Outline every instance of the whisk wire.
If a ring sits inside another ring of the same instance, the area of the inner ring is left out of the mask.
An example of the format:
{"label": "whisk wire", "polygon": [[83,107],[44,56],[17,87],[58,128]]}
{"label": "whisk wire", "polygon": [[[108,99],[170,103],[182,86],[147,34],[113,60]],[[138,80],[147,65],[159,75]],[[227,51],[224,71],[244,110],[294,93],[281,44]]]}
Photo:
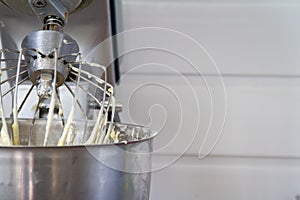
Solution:
{"label": "whisk wire", "polygon": [[[3,105],[3,101],[2,90],[1,88],[2,86],[0,83],[0,109],[2,121],[2,125],[0,134],[1,142],[2,144],[7,146],[12,145],[12,144],[11,140],[9,136],[8,129],[5,117]],[[2,51],[0,51],[0,58],[2,58]],[[2,73],[1,73],[0,77],[0,81],[1,81]]]}
{"label": "whisk wire", "polygon": [[34,125],[35,127],[35,122],[37,118],[37,114],[39,109],[39,106],[41,102],[41,99],[39,99],[38,102],[35,107],[33,117],[31,123],[30,132],[28,140],[28,145],[30,146],[31,144],[31,140],[33,135]]}
{"label": "whisk wire", "polygon": [[77,81],[75,90],[75,94],[73,98],[73,105],[70,112],[67,120],[67,124],[64,127],[63,132],[59,140],[57,145],[59,146],[63,146],[65,142],[65,141],[68,137],[68,141],[71,141],[69,140],[70,134],[70,129],[73,122],[76,109],[76,104],[78,96],[78,90],[80,78],[81,70],[81,55],[80,58],[79,67]]}
{"label": "whisk wire", "polygon": [[16,78],[15,82],[16,82],[14,95],[13,96],[13,109],[12,107],[13,113],[13,122],[12,126],[13,134],[13,141],[14,145],[19,145],[20,141],[19,140],[19,127],[18,120],[17,103],[18,89],[19,83],[20,69],[22,58],[23,50],[21,50],[20,54],[19,52],[19,57],[18,61],[17,70]]}
{"label": "whisk wire", "polygon": [[34,88],[34,85],[31,85],[30,89],[28,90],[25,96],[22,101],[22,102],[19,107],[18,109],[18,113],[20,113],[25,103],[30,95]]}
{"label": "whisk wire", "polygon": [[48,142],[48,139],[50,132],[53,120],[54,114],[55,104],[55,100],[57,95],[56,94],[56,90],[57,74],[58,55],[58,51],[55,47],[54,52],[54,57],[55,61],[54,66],[54,77],[52,83],[52,87],[53,89],[50,102],[50,106],[49,108],[47,120],[46,131],[44,139],[43,146],[46,146]]}
{"label": "whisk wire", "polygon": [[[1,85],[7,82],[16,78],[17,77],[17,73],[16,75],[14,75],[0,82],[0,86]],[[28,70],[23,70],[25,71],[20,72],[18,76],[20,76],[28,72]]]}
{"label": "whisk wire", "polygon": [[24,78],[16,84],[14,85],[9,89],[3,93],[3,97],[4,97],[10,93],[15,89],[17,85],[21,85],[22,84],[30,78],[28,76]]}

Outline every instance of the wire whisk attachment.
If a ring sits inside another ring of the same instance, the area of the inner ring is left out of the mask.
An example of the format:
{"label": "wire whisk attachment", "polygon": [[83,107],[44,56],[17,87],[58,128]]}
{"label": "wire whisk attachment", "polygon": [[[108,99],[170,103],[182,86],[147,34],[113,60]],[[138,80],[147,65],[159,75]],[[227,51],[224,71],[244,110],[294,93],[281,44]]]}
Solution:
{"label": "wire whisk attachment", "polygon": [[[4,49],[0,50],[0,59],[1,63],[0,78],[0,112],[2,124],[0,138],[0,145],[24,145],[24,141],[28,141],[28,145],[56,146],[73,145],[106,144],[116,140],[110,135],[114,129],[112,121],[114,120],[115,110],[115,104],[114,89],[112,85],[107,82],[107,74],[106,67],[99,64],[83,61],[80,53],[74,53],[66,55],[60,55],[60,51],[56,48],[46,54],[34,49],[23,49],[20,51]],[[31,122],[29,138],[20,138],[20,130],[19,121],[24,121]],[[36,124],[41,124],[40,121],[44,121],[45,126],[43,130],[35,128]],[[85,123],[84,129],[76,130],[76,123]],[[59,138],[52,136],[54,131],[61,131]],[[44,140],[37,142],[36,138],[42,135]],[[7,126],[9,120],[11,127]],[[5,106],[8,102],[11,106]]]}

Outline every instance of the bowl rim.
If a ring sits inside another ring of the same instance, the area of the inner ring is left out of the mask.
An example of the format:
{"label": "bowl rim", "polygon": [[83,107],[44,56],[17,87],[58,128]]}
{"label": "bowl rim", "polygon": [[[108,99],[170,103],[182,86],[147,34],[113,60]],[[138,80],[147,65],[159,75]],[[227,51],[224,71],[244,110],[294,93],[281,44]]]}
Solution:
{"label": "bowl rim", "polygon": [[[149,131],[149,137],[142,139],[126,142],[121,142],[106,144],[87,144],[89,145],[82,144],[78,145],[60,146],[56,146],[52,145],[46,146],[36,145],[34,146],[22,145],[0,146],[0,149],[62,149],[81,148],[94,148],[98,147],[121,146],[131,145],[133,144],[145,142],[151,140],[152,140],[158,135],[158,131],[153,130],[146,126],[134,124],[117,122],[109,122],[108,124],[112,123],[116,125],[123,125],[133,127],[137,127],[141,128],[146,129]],[[77,120],[74,122],[85,122],[83,121]],[[25,119],[20,119],[19,122],[21,121],[25,121]],[[53,120],[56,121],[61,121],[59,120]],[[91,120],[91,122],[93,121],[95,120]]]}

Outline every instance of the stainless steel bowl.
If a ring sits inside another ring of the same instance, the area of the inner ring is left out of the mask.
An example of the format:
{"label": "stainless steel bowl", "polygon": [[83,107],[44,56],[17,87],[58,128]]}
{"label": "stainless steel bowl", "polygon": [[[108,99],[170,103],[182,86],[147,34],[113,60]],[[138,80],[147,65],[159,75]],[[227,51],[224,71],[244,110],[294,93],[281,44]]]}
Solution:
{"label": "stainless steel bowl", "polygon": [[[130,125],[116,124],[121,127],[127,126],[128,130],[136,128],[148,135],[147,139],[129,142],[126,144],[122,143],[105,145],[78,146],[58,147],[23,146],[13,147],[0,147],[0,199],[4,200],[106,200],[145,200],[149,199],[149,195],[151,175],[151,157],[149,153],[152,151],[152,141],[156,133],[141,127]],[[20,122],[22,143],[26,143],[31,123],[24,122]],[[55,133],[60,135],[60,130]]]}

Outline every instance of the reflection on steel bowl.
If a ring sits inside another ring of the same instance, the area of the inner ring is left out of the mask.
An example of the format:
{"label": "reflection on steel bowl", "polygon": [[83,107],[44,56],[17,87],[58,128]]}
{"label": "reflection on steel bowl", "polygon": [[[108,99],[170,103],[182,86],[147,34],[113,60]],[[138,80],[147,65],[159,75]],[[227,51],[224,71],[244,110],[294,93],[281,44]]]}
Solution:
{"label": "reflection on steel bowl", "polygon": [[[0,191],[1,199],[6,200],[16,199],[43,200],[51,199],[64,200],[68,199],[77,200],[87,199],[90,200],[145,200],[149,199],[149,195],[151,175],[151,160],[152,142],[156,133],[145,128],[139,126],[120,124],[114,124],[116,130],[122,130],[119,137],[124,140],[128,140],[127,145],[123,142],[101,145],[91,145],[85,146],[81,145],[57,147],[57,146],[40,147],[38,139],[43,137],[43,131],[35,132],[31,139],[34,144],[39,146],[19,146],[0,147]],[[20,135],[22,143],[27,145],[30,131],[31,124],[24,121],[20,121]],[[51,134],[52,139],[59,138],[61,131],[53,128]],[[133,128],[139,133],[140,140],[131,136]],[[85,126],[79,122],[75,124],[79,130]],[[37,123],[42,127],[44,122],[41,121]],[[82,138],[87,137],[83,133]]]}

